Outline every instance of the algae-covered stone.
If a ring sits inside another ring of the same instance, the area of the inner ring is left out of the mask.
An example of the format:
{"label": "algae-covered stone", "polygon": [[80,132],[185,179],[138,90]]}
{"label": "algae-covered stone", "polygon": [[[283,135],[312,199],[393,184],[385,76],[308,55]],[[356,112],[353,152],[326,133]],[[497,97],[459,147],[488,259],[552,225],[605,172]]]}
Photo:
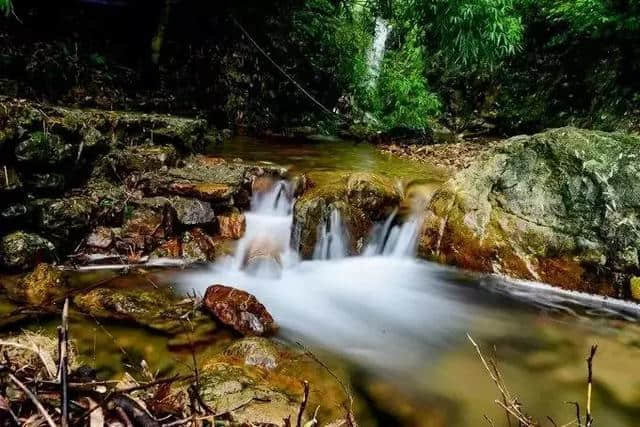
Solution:
{"label": "algae-covered stone", "polygon": [[636,300],[640,300],[640,277],[636,276],[635,276],[630,279],[630,293],[632,298]]}
{"label": "algae-covered stone", "polygon": [[18,144],[15,150],[15,157],[18,162],[41,166],[57,166],[66,161],[70,160],[73,155],[73,145],[67,144],[59,135],[37,131],[30,134],[28,138]]}
{"label": "algae-covered stone", "polygon": [[36,234],[18,231],[2,237],[0,241],[0,259],[4,267],[15,270],[27,270],[32,268],[40,262],[52,261],[55,257],[55,246],[49,241]]}
{"label": "algae-covered stone", "polygon": [[511,276],[542,281],[568,288],[619,296],[626,294],[626,289],[614,289],[611,271],[635,271],[639,268],[636,248],[640,247],[640,163],[637,156],[640,149],[640,137],[570,128],[559,128],[534,135],[511,138],[447,182],[431,199],[420,244],[421,255],[476,270],[500,272]]}
{"label": "algae-covered stone", "polygon": [[279,364],[280,352],[276,345],[269,339],[262,337],[246,337],[235,342],[225,350],[225,355],[237,358],[243,361],[244,365],[257,366],[267,369],[274,369]]}
{"label": "algae-covered stone", "polygon": [[94,171],[94,175],[98,175],[113,176],[122,178],[131,173],[139,173],[153,171],[157,171],[165,167],[170,167],[175,166],[177,159],[177,151],[173,146],[144,144],[137,146],[130,146],[120,149],[116,149],[100,160]]}
{"label": "algae-covered stone", "polygon": [[88,197],[82,196],[74,196],[60,199],[46,199],[38,202],[39,212],[39,216],[38,227],[49,236],[62,241],[66,244],[80,240],[85,232],[88,231],[94,210],[96,206],[95,202]]}
{"label": "algae-covered stone", "polygon": [[201,397],[214,412],[220,414],[229,414],[234,422],[249,425],[266,425],[285,426],[285,419],[296,419],[299,403],[255,374],[235,365],[221,362],[204,367],[201,377]]}
{"label": "algae-covered stone", "polygon": [[396,185],[385,177],[371,173],[359,172],[350,175],[347,182],[347,200],[351,205],[360,209],[366,213],[373,220],[380,220],[386,218],[398,205],[401,199],[401,196]]}
{"label": "algae-covered stone", "polygon": [[11,286],[6,289],[9,297],[12,300],[33,305],[46,305],[63,296],[66,290],[67,281],[63,272],[59,269],[48,264],[42,263],[37,265],[35,269],[17,282],[15,286]]}
{"label": "algae-covered stone", "polygon": [[[329,219],[333,211],[339,212],[340,219],[345,229],[349,254],[358,254],[363,244],[363,239],[367,236],[372,226],[372,219],[378,218],[383,211],[382,207],[388,207],[392,206],[390,201],[396,198],[383,199],[379,198],[367,189],[368,184],[363,184],[357,173],[353,181],[351,197],[349,195],[349,176],[342,174],[332,174],[328,178],[323,176],[321,182],[303,194],[295,203],[293,213],[293,239],[301,256],[308,259],[312,256],[319,237],[319,232]],[[366,211],[362,208],[372,208]]]}
{"label": "algae-covered stone", "polygon": [[208,224],[215,220],[215,214],[209,202],[191,198],[179,197],[171,197],[170,203],[176,213],[176,217],[180,224],[188,226]]}
{"label": "algae-covered stone", "polygon": [[[216,324],[209,318],[194,308],[193,300],[180,300],[167,291],[159,289],[146,289],[138,287],[126,288],[128,289],[108,288],[98,288],[75,296],[73,301],[80,311],[98,318],[132,322],[169,335],[178,335],[186,333],[193,333],[199,340],[216,329]],[[189,316],[189,322],[185,319]]]}

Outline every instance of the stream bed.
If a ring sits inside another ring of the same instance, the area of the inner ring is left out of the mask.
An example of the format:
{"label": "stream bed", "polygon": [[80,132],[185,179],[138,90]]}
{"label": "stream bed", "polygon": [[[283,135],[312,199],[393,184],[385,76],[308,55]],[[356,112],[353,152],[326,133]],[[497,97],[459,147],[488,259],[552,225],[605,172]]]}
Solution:
{"label": "stream bed", "polygon": [[[302,262],[291,248],[283,252],[281,272],[259,271],[249,274],[241,269],[243,247],[255,236],[264,234],[288,247],[291,234],[291,206],[279,200],[277,193],[254,198],[251,211],[247,213],[247,232],[237,245],[235,254],[208,266],[196,269],[153,272],[153,286],[174,286],[179,292],[203,294],[208,285],[221,283],[251,292],[267,307],[280,327],[278,338],[292,345],[309,348],[337,372],[350,377],[358,420],[362,426],[412,425],[419,426],[482,426],[484,414],[502,426],[506,419],[494,402],[499,395],[466,336],[471,335],[488,355],[495,351],[506,383],[531,415],[545,423],[548,415],[561,425],[574,419],[574,409],[566,401],[586,401],[586,356],[592,343],[600,346],[594,363],[593,412],[598,426],[635,426],[640,416],[640,333],[640,308],[634,304],[570,293],[533,283],[517,283],[499,277],[466,272],[416,259],[410,251],[412,230],[396,224],[396,239],[389,239],[395,230],[386,230],[362,256],[347,256],[338,249],[321,251],[326,255]],[[431,166],[382,155],[374,146],[334,140],[295,142],[237,138],[214,149],[213,156],[277,163],[297,172],[374,171],[405,182],[436,185],[448,177],[447,172]],[[119,375],[123,360],[133,367],[144,358],[152,368],[171,374],[188,363],[190,355],[181,350],[172,350],[168,338],[121,324],[104,324],[82,317],[72,318],[71,334],[77,341],[80,354],[93,363],[103,377]],[[101,280],[110,273],[90,273],[78,279],[87,284]],[[35,321],[29,328],[55,329],[56,321]],[[339,227],[333,226],[328,245],[339,241]],[[128,276],[112,279],[128,287]]]}

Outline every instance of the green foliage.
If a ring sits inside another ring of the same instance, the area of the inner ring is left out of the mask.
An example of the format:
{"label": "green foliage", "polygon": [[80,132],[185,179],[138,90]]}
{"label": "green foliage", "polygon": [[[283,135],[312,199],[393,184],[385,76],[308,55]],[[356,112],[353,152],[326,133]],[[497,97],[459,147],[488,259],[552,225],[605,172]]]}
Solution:
{"label": "green foliage", "polygon": [[13,9],[13,5],[11,0],[0,0],[0,12],[2,12],[7,16],[11,13]]}
{"label": "green foliage", "polygon": [[619,1],[613,0],[567,0],[555,1],[545,0],[541,5],[544,13],[553,21],[569,24],[570,35],[593,38],[608,37],[615,34],[619,37],[637,37],[640,30],[640,1],[636,0]]}
{"label": "green foliage", "polygon": [[293,18],[294,30],[293,38],[297,40],[315,72],[331,76],[337,80],[338,86],[351,93],[356,92],[356,87],[366,74],[366,50],[370,42],[370,36],[362,19],[355,16],[349,4],[336,3],[329,0],[311,0],[306,2],[304,7],[299,11],[295,13]]}
{"label": "green foliage", "polygon": [[424,74],[425,67],[423,49],[417,42],[416,32],[412,32],[399,50],[389,52],[384,61],[378,84],[376,96],[380,107],[378,111],[378,118],[385,129],[402,128],[423,129],[428,127],[428,122],[440,112],[440,102],[435,94],[429,91]]}
{"label": "green foliage", "polygon": [[423,43],[428,47],[430,54],[441,59],[444,64],[462,69],[492,68],[499,64],[502,59],[517,52],[520,48],[523,31],[521,19],[515,11],[513,0],[397,0],[400,16],[404,21],[416,21],[422,29]]}

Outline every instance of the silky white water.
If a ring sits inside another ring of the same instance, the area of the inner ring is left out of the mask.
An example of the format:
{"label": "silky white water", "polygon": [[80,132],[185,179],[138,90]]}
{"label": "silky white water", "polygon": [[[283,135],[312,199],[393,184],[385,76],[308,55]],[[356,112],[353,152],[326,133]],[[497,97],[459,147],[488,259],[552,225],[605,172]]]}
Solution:
{"label": "silky white water", "polygon": [[[409,217],[404,223],[397,222],[396,213],[375,226],[360,256],[348,256],[346,230],[338,209],[332,209],[318,231],[319,235],[313,260],[302,261],[291,247],[292,207],[294,201],[285,182],[279,182],[268,192],[254,196],[251,211],[246,214],[247,226],[246,234],[238,243],[235,256],[220,260],[206,269],[178,276],[178,281],[185,291],[195,290],[202,294],[208,286],[218,283],[240,288],[254,294],[269,310],[278,324],[283,337],[292,341],[328,349],[372,368],[406,375],[436,359],[440,353],[461,343],[467,332],[480,335],[513,326],[514,320],[509,315],[509,308],[524,306],[518,300],[543,306],[547,310],[575,312],[571,307],[588,306],[599,309],[599,314],[634,316],[633,306],[614,306],[597,297],[585,298],[535,285],[511,287],[509,282],[493,277],[468,275],[454,269],[418,260],[414,256],[421,220],[418,215]],[[267,262],[249,271],[242,268],[246,250],[258,238],[274,243],[280,250],[279,262]],[[467,285],[471,280],[485,289]]]}
{"label": "silky white water", "polygon": [[391,31],[391,26],[382,18],[376,17],[374,38],[367,55],[368,79],[367,83],[370,87],[375,88],[377,83],[383,58],[384,58],[385,48],[388,37]]}

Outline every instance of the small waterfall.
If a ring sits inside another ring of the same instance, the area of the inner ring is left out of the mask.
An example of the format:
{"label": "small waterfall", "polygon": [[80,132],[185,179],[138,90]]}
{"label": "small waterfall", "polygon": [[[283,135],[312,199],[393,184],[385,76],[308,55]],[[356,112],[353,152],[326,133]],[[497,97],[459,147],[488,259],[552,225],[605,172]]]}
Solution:
{"label": "small waterfall", "polygon": [[[255,275],[276,276],[283,267],[296,263],[297,255],[289,246],[291,232],[293,199],[289,181],[276,181],[268,190],[254,193],[252,197],[250,211],[245,213],[247,226],[245,234],[239,241],[235,251],[235,255],[231,261],[235,270],[245,269]],[[248,266],[250,260],[252,265]]]}
{"label": "small waterfall", "polygon": [[380,255],[394,257],[411,257],[415,255],[418,236],[422,223],[422,218],[417,215],[413,215],[406,221],[400,224],[394,224],[397,214],[396,208],[384,223],[376,225],[372,231],[369,242],[363,252],[363,256],[369,256]]}
{"label": "small waterfall", "polygon": [[377,84],[377,80],[380,73],[380,69],[384,55],[386,42],[391,30],[391,26],[381,17],[376,18],[374,39],[371,47],[368,52],[367,58],[368,74],[368,79],[367,83],[371,88],[375,88]]}
{"label": "small waterfall", "polygon": [[330,213],[329,217],[325,223],[319,225],[317,235],[318,236],[314,250],[313,259],[320,260],[327,260],[345,258],[348,254],[347,241],[348,237],[346,231],[340,212],[337,208],[333,208]]}

